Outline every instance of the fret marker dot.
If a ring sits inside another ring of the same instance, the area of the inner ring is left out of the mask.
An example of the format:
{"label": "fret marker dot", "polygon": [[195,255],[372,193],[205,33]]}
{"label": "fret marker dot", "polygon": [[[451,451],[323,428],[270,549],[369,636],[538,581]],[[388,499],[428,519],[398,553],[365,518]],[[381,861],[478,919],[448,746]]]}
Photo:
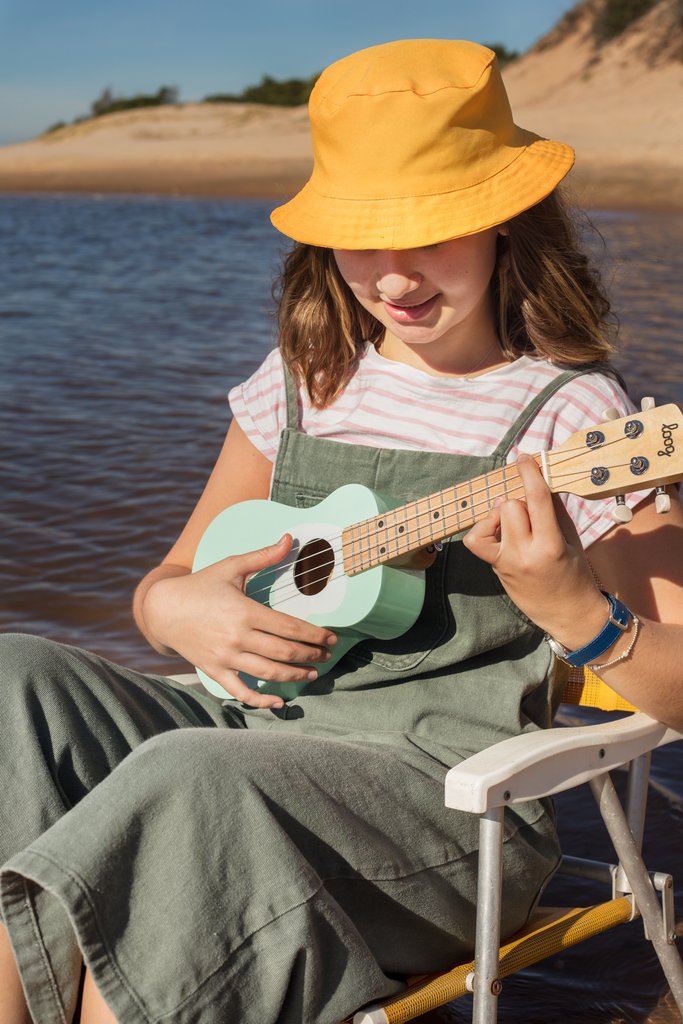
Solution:
{"label": "fret marker dot", "polygon": [[468,503],[467,504],[467,500],[463,500],[461,503],[461,507],[464,508],[466,508]]}
{"label": "fret marker dot", "polygon": [[379,520],[378,523],[378,527],[381,528],[384,526],[384,520]]}
{"label": "fret marker dot", "polygon": [[405,529],[405,527],[404,526],[400,526],[398,530],[399,533],[403,533]]}
{"label": "fret marker dot", "polygon": [[384,547],[380,547],[380,553],[382,554],[386,553],[386,548]]}
{"label": "fret marker dot", "polygon": [[433,513],[433,517],[434,519],[438,519],[440,517],[440,513],[437,511]]}

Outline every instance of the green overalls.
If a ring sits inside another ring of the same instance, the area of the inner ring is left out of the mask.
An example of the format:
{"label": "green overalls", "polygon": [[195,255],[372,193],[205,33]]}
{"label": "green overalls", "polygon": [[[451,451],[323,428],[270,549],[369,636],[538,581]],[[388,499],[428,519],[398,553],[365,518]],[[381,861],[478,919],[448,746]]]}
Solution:
{"label": "green overalls", "polygon": [[[494,573],[453,539],[427,574],[427,598],[418,622],[396,641],[363,643],[283,710],[273,711],[199,697],[166,680],[122,670],[86,653],[29,637],[0,637],[3,690],[0,859],[2,907],[37,1024],[69,1024],[75,1011],[80,950],[120,1024],[335,1024],[360,1005],[400,989],[400,976],[445,968],[473,949],[478,827],[476,818],[443,807],[445,770],[465,756],[510,735],[549,724],[549,655],[540,634],[503,593]],[[295,392],[288,384],[289,416],[274,471],[273,499],[299,507],[316,502],[342,484],[353,480],[407,501],[502,465],[512,441],[550,395],[573,375],[560,375],[515,422],[491,457],[480,458],[369,448],[308,437],[297,430]],[[536,802],[507,810],[503,934],[522,926],[559,858],[555,834],[547,808]]]}

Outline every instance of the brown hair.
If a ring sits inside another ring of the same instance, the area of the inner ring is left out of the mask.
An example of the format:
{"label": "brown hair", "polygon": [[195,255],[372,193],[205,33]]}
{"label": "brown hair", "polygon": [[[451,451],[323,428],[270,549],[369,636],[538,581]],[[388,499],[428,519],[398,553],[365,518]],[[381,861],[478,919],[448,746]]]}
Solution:
{"label": "brown hair", "polygon": [[[498,257],[491,284],[502,351],[512,359],[524,353],[574,367],[606,360],[613,351],[610,304],[599,277],[579,243],[578,232],[557,189],[550,196],[507,222],[507,234],[499,237]],[[385,327],[360,305],[340,275],[332,250],[296,243],[286,258],[277,288],[280,346],[284,361],[296,378],[303,382],[313,404],[322,409],[331,403],[348,382],[365,341],[378,346]]]}

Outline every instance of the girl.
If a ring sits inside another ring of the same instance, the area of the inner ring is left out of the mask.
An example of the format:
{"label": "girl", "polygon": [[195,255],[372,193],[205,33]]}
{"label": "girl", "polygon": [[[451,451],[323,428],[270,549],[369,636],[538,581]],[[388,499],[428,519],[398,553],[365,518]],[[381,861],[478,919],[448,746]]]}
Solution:
{"label": "girl", "polygon": [[[477,822],[443,807],[443,780],[449,766],[498,739],[549,724],[551,653],[543,633],[573,661],[594,663],[610,684],[657,718],[683,727],[683,687],[676,681],[683,654],[683,515],[676,499],[663,528],[648,494],[631,495],[632,521],[614,526],[611,501],[555,503],[529,453],[553,447],[611,405],[624,415],[632,408],[609,367],[608,302],[576,243],[556,187],[573,163],[570,149],[515,127],[492,52],[466,42],[407,41],[371,48],[332,65],[320,78],[310,104],[315,153],[314,175],[297,197],[273,213],[273,224],[297,242],[285,262],[280,295],[280,348],[231,398],[234,418],[214,471],[183,533],[164,561],[143,580],[135,596],[136,621],[155,649],[182,654],[232,698],[221,702],[35,638],[5,637],[3,655],[2,972],[2,1021],[71,1022],[262,1022],[334,1024],[363,1004],[398,990],[401,976],[443,969],[473,948]],[[261,605],[244,594],[247,577],[286,558],[292,536],[190,573],[200,536],[221,509],[256,496],[303,508],[353,480],[406,502],[517,459],[522,486],[467,534],[412,556],[411,566],[428,566],[426,598],[417,623],[395,641],[363,640],[324,674],[312,666],[333,659],[336,632]],[[522,926],[558,861],[558,848],[549,807],[536,802],[509,810],[505,851],[505,934]],[[244,675],[268,680],[266,691],[251,689]],[[301,695],[285,701],[282,686],[299,683]]]}

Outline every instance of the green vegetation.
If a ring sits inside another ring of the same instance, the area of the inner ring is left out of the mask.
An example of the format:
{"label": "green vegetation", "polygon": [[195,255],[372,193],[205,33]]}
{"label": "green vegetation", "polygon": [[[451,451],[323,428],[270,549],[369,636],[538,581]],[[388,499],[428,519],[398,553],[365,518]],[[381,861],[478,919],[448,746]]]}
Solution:
{"label": "green vegetation", "polygon": [[[305,105],[320,74],[316,73],[308,77],[279,80],[265,74],[258,85],[247,86],[240,94],[218,93],[205,96],[203,102],[249,103],[293,107]],[[163,85],[155,94],[139,94],[129,97],[116,97],[110,88],[105,88],[90,106],[90,115],[76,117],[71,124],[77,124],[89,119],[120,111],[174,104],[178,103],[178,88]],[[520,53],[509,49],[501,42],[486,45],[496,53],[501,68],[518,58]],[[59,121],[47,128],[44,134],[49,134],[67,126],[67,122]]]}
{"label": "green vegetation", "polygon": [[593,27],[594,36],[598,44],[603,44],[620,35],[635,21],[641,17],[654,7],[658,0],[606,0],[603,6],[596,10]]}
{"label": "green vegetation", "polygon": [[132,97],[115,98],[110,88],[104,89],[100,95],[91,105],[91,115],[96,117],[115,112],[140,108],[176,104],[178,100],[178,91],[176,87],[163,86],[154,94],[139,94]]}
{"label": "green vegetation", "polygon": [[488,48],[494,51],[497,56],[499,65],[502,69],[507,64],[517,59],[520,55],[518,51],[511,50],[501,43],[487,43]]}
{"label": "green vegetation", "polygon": [[283,80],[277,80],[267,75],[263,76],[259,85],[248,86],[239,94],[222,93],[209,95],[204,98],[204,102],[231,102],[264,104],[290,107],[299,106],[307,103],[312,89],[320,74],[315,74],[306,79],[294,78]]}
{"label": "green vegetation", "polygon": [[[79,124],[92,118],[115,112],[142,108],[176,104],[178,100],[178,91],[177,87],[162,86],[155,94],[138,94],[131,97],[115,97],[110,87],[103,89],[100,95],[90,106],[90,114],[76,117],[70,124]],[[49,134],[68,126],[68,122],[58,121],[49,127],[43,134]]]}

